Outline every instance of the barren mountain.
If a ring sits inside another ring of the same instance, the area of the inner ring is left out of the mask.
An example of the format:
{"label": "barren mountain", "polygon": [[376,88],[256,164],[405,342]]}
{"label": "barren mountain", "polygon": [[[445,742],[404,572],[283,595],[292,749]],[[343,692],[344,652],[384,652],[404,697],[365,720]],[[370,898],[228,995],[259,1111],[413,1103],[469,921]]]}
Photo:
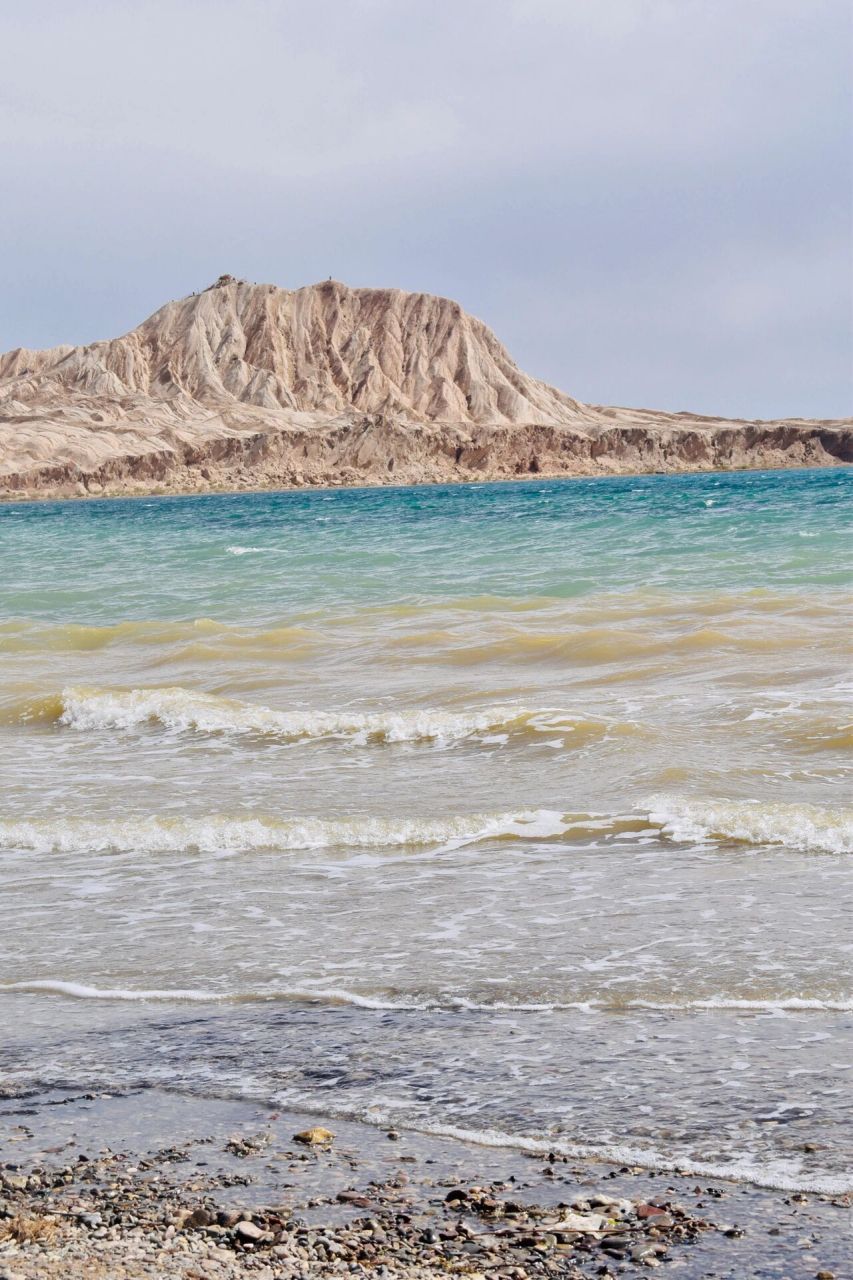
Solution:
{"label": "barren mountain", "polygon": [[556,475],[835,463],[853,460],[853,422],[750,422],[588,406],[523,373],[488,328],[448,299],[393,290],[353,289],[333,281],[292,291],[222,277],[202,293],[168,304],[123,338],[33,352],[21,348],[0,356],[0,493],[17,496],[351,483],[386,483],[511,477],[532,472]]}

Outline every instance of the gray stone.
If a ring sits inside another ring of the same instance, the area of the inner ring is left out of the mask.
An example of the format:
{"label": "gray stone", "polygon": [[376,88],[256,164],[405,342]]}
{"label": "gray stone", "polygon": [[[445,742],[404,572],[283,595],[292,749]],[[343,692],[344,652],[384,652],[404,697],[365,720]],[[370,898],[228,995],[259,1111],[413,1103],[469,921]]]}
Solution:
{"label": "gray stone", "polygon": [[235,1235],[240,1239],[244,1241],[254,1243],[262,1240],[268,1238],[268,1233],[249,1220],[245,1219],[238,1222],[234,1229]]}

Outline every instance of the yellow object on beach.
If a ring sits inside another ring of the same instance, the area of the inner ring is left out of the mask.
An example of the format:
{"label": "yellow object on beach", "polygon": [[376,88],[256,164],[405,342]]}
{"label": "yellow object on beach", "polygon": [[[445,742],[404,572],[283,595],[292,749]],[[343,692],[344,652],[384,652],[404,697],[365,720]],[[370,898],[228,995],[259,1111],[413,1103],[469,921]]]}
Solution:
{"label": "yellow object on beach", "polygon": [[294,1135],[294,1140],[302,1143],[306,1145],[327,1145],[331,1143],[335,1136],[332,1132],[322,1127],[313,1127]]}

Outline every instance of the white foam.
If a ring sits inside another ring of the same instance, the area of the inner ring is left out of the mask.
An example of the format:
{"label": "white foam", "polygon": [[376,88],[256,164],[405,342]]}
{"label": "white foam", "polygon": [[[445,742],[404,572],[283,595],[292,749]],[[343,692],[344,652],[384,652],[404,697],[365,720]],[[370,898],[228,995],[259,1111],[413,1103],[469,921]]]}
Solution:
{"label": "white foam", "polygon": [[0,984],[0,991],[7,992],[56,994],[76,999],[130,1002],[184,1002],[209,1004],[227,1002],[230,996],[190,989],[159,990],[119,989],[99,988],[79,983],[50,979]]}
{"label": "white foam", "polygon": [[441,709],[407,709],[366,712],[348,710],[332,711],[313,710],[283,711],[176,687],[120,691],[70,687],[63,690],[61,723],[79,730],[130,730],[154,724],[173,732],[269,735],[285,739],[340,738],[362,745],[374,740],[392,743],[427,741],[449,742],[486,734],[521,732],[548,733],[608,733],[608,721],[590,720],[566,711],[505,706],[476,708],[463,712]]}
{"label": "white foam", "polygon": [[383,1129],[392,1128],[489,1148],[526,1152],[546,1156],[552,1152],[572,1159],[610,1165],[626,1165],[691,1177],[697,1176],[749,1184],[767,1189],[835,1196],[853,1192],[853,1178],[849,1173],[805,1172],[793,1159],[777,1158],[755,1159],[745,1156],[728,1160],[706,1160],[688,1155],[678,1156],[645,1147],[616,1143],[598,1145],[574,1142],[558,1136],[516,1134],[493,1128],[474,1128],[401,1116],[395,1099],[383,1099],[365,1107],[340,1106],[326,1100],[320,1111],[315,1097],[309,1094],[293,1096],[290,1092],[281,1104],[304,1112],[341,1120],[354,1120]]}
{"label": "white foam", "polygon": [[259,851],[357,850],[420,847],[439,853],[484,840],[552,840],[587,846],[614,840],[646,840],[650,835],[685,844],[708,844],[733,841],[757,846],[778,845],[809,853],[853,853],[853,814],[848,810],[823,810],[813,806],[694,801],[673,797],[656,797],[647,812],[619,815],[566,813],[544,810],[451,816],[439,818],[358,816],[337,818],[256,816],[252,817],[211,816],[203,818],[160,816],[93,819],[75,818],[0,820],[0,849],[32,850],[37,853],[203,853],[229,855]]}
{"label": "white foam", "polygon": [[429,1004],[402,1000],[398,1001],[364,996],[341,989],[329,988],[323,989],[299,988],[283,991],[218,992],[205,990],[177,988],[153,989],[105,988],[58,979],[35,979],[0,984],[0,992],[58,995],[72,999],[140,1003],[154,1002],[163,1003],[218,1004],[266,1003],[271,1001],[290,1002],[313,1000],[350,1005],[370,1010],[383,1011],[397,1010],[404,1011],[427,1010]]}
{"label": "white foam", "polygon": [[622,1007],[666,1011],[695,1011],[771,1012],[853,1012],[853,996],[830,999],[797,996],[773,998],[748,998],[721,996],[714,996],[682,1002],[669,1002],[636,1000]]}
{"label": "white foam", "polygon": [[226,549],[226,553],[236,556],[241,556],[251,554],[261,554],[267,549],[253,546],[229,545]]}
{"label": "white foam", "polygon": [[660,795],[649,800],[647,807],[650,820],[660,826],[664,835],[673,840],[686,843],[727,840],[743,842],[753,845],[781,845],[804,852],[853,853],[853,809],[824,809],[816,805],[717,800],[692,800],[676,796]]}
{"label": "white foam", "polygon": [[674,1173],[744,1182],[771,1189],[833,1195],[845,1194],[853,1189],[853,1177],[804,1173],[793,1162],[784,1159],[755,1161],[746,1157],[726,1162],[706,1161],[689,1157],[679,1159],[654,1150],[618,1144],[603,1146],[565,1141],[559,1138],[529,1137],[492,1129],[470,1129],[444,1124],[403,1125],[392,1116],[363,1116],[383,1128],[392,1123],[431,1135],[459,1140],[482,1146],[526,1151],[544,1155],[553,1152],[574,1159],[592,1160],[612,1164],[625,1164]]}
{"label": "white foam", "polygon": [[598,999],[547,1002],[477,1001],[458,995],[411,997],[393,997],[354,992],[340,987],[303,986],[294,988],[233,991],[215,991],[195,989],[146,989],[104,988],[58,979],[36,979],[0,984],[0,991],[7,992],[55,994],[72,998],[126,1002],[164,1002],[204,1004],[321,1001],[333,1004],[343,1004],[374,1011],[487,1013],[546,1013],[575,1011],[585,1013],[627,1013],[633,1011],[657,1011],[689,1014],[695,1012],[774,1013],[853,1012],[853,996],[828,999],[795,996],[760,999],[741,998],[718,995],[678,1002],[619,998],[609,1001]]}
{"label": "white foam", "polygon": [[269,817],[241,818],[214,816],[208,818],[150,817],[99,820],[68,818],[37,820],[0,820],[0,849],[23,849],[39,853],[136,852],[234,854],[258,851],[301,851],[342,848],[387,848],[405,846],[434,846],[441,850],[492,837],[540,838],[566,831],[562,816],[545,811],[468,815],[436,819],[361,817],[326,819],[312,817],[283,819]]}

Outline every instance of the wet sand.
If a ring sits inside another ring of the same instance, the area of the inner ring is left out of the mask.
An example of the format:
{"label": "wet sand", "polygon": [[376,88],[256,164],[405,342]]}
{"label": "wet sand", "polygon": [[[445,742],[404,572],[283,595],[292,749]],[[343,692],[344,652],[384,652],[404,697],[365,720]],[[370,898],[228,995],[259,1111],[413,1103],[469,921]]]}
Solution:
{"label": "wet sand", "polygon": [[267,1278],[317,1276],[435,1277],[440,1276],[635,1276],[660,1265],[686,1279],[849,1276],[853,1245],[851,1196],[812,1196],[764,1190],[738,1183],[538,1156],[348,1122],[328,1121],[335,1138],[324,1145],[305,1145],[294,1135],[325,1123],[322,1116],[275,1111],[244,1101],[191,1098],[155,1089],[115,1095],[54,1091],[6,1097],[0,1106],[0,1273],[3,1280],[99,1280],[106,1277]]}

